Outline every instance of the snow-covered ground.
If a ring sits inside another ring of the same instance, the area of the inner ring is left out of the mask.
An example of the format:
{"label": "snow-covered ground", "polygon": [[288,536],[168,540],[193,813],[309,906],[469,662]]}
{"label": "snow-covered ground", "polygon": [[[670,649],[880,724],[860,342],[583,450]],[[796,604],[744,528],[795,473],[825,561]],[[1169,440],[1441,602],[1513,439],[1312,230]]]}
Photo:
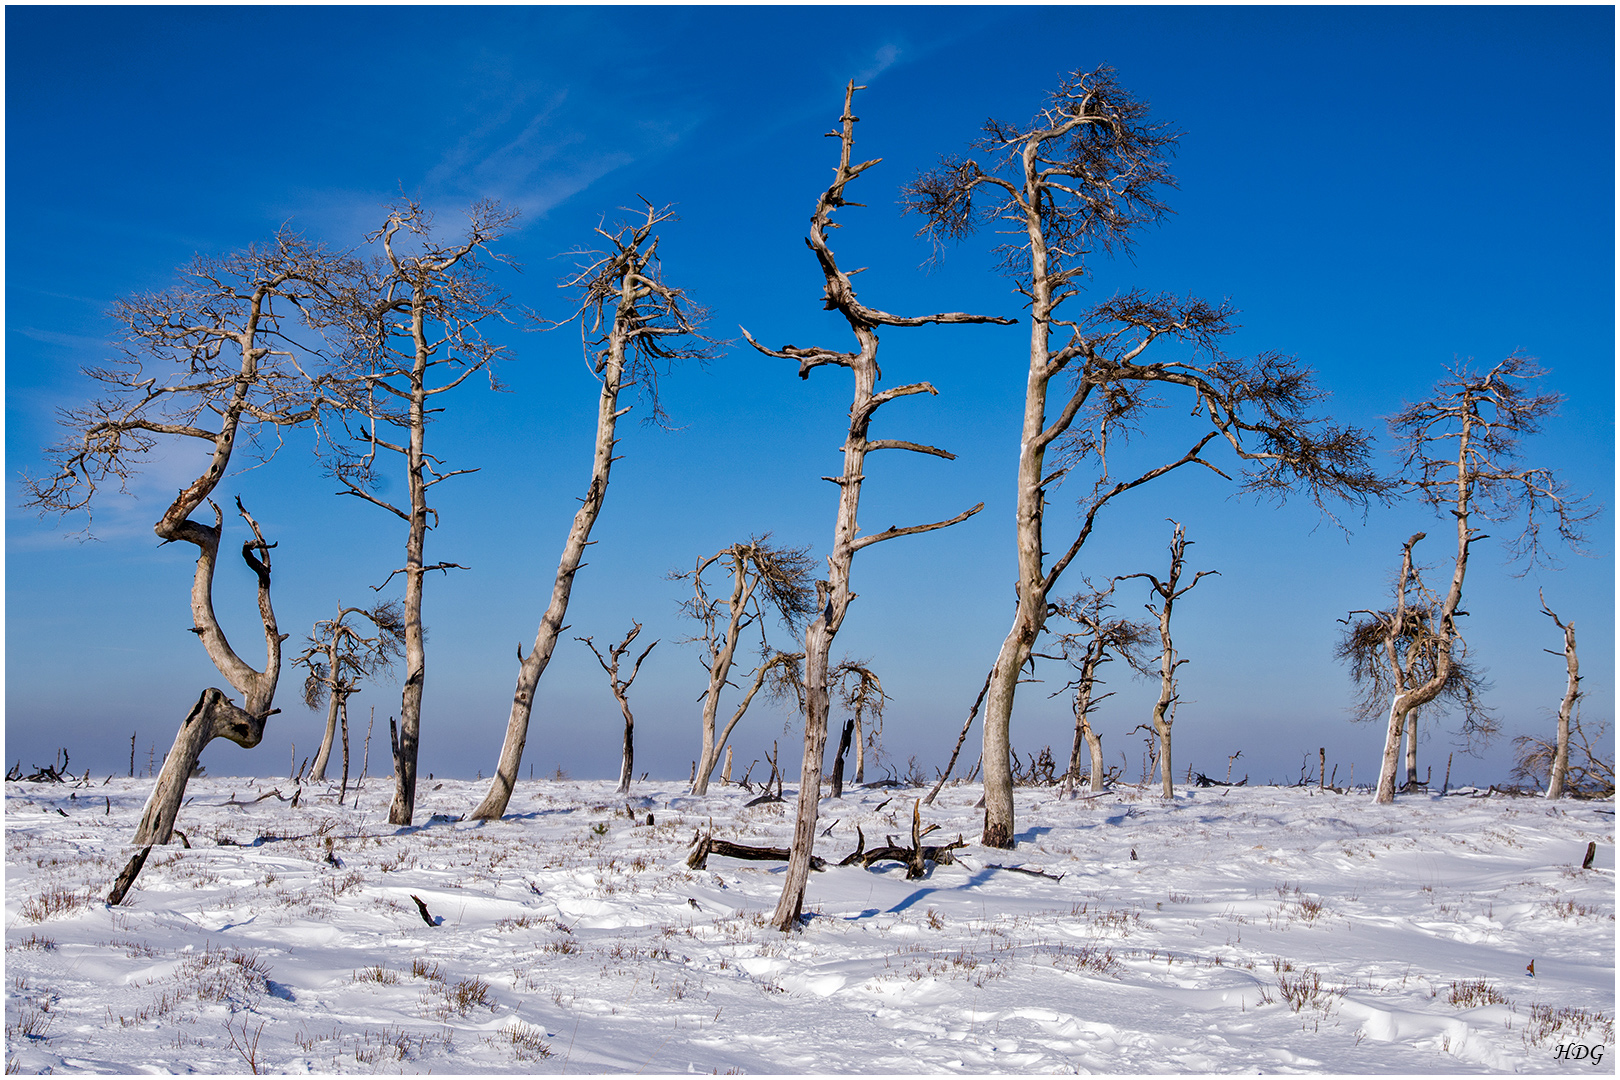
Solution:
{"label": "snow-covered ground", "polygon": [[[1460,1072],[1614,1072],[1615,955],[1614,804],[1482,796],[1404,797],[1394,808],[1311,788],[1188,789],[1170,806],[1129,785],[1095,799],[1062,799],[1051,789],[1020,789],[1016,851],[963,847],[961,861],[909,882],[899,863],[831,868],[811,876],[805,929],[786,936],[767,926],[782,880],[781,865],[712,857],[703,872],[684,862],[698,828],[741,843],[786,845],[793,802],[744,808],[750,794],[732,786],[695,799],[678,783],[639,782],[627,805],[608,782],[553,780],[522,783],[502,823],[459,822],[487,784],[425,781],[413,829],[387,826],[388,781],[368,780],[358,811],[307,785],[296,808],[264,791],[294,792],[288,780],[199,778],[179,819],[192,847],[156,849],[125,907],[103,904],[151,781],[118,779],[86,785],[6,784],[6,1054],[8,1071],[393,1072]],[[824,803],[818,852],[834,861],[854,849],[857,824],[870,842],[908,842],[915,789],[868,787]],[[976,836],[978,787],[948,787],[922,820],[942,826],[928,841]],[[1557,1059],[1555,1046],[1606,1046],[1601,1063]],[[1579,869],[1590,840],[1599,846],[1594,870]],[[438,923],[424,923],[414,893]]]}

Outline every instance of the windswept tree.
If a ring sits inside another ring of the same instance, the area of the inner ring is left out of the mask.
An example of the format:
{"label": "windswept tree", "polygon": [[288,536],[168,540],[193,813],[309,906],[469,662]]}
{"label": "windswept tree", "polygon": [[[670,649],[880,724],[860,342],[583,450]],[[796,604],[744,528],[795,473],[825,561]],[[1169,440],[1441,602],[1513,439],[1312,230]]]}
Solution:
{"label": "windswept tree", "polygon": [[[432,215],[408,198],[390,209],[382,227],[366,239],[381,249],[346,302],[327,306],[325,315],[348,334],[342,422],[326,428],[333,448],[328,469],[346,494],[377,506],[405,523],[405,564],[388,576],[404,575],[403,617],[405,673],[397,741],[394,746],[395,790],[387,818],[392,825],[409,825],[414,811],[426,659],[423,607],[424,582],[429,572],[464,568],[452,561],[426,562],[427,533],[439,523],[428,494],[439,483],[477,470],[451,467],[428,449],[428,426],[445,408],[443,396],[482,371],[496,387],[493,365],[504,349],[485,336],[485,323],[504,321],[510,302],[492,283],[488,263],[507,261],[490,250],[517,215],[493,202],[479,202],[469,209],[467,231],[457,240],[445,241],[435,234]],[[397,460],[404,466],[407,500],[396,502],[382,496],[383,461]]]}
{"label": "windswept tree", "polygon": [[1575,706],[1580,696],[1580,680],[1577,642],[1574,623],[1566,624],[1547,604],[1542,596],[1542,612],[1552,619],[1564,638],[1561,652],[1566,664],[1566,688],[1559,708],[1556,740],[1548,771],[1547,798],[1552,799],[1563,797],[1569,772],[1571,727]]}
{"label": "windswept tree", "polygon": [[[1471,747],[1489,740],[1497,731],[1496,720],[1482,702],[1486,686],[1483,676],[1468,660],[1466,642],[1454,628],[1448,641],[1438,631],[1442,602],[1423,581],[1422,569],[1413,559],[1413,549],[1427,534],[1417,533],[1404,543],[1401,568],[1396,578],[1394,604],[1387,609],[1350,611],[1336,651],[1337,658],[1347,665],[1358,692],[1351,716],[1358,721],[1385,720],[1390,700],[1434,679],[1442,650],[1450,656],[1447,678],[1427,707],[1431,711],[1455,710],[1462,714],[1462,732]],[[1421,786],[1417,776],[1418,707],[1399,719],[1401,731],[1397,736],[1406,740],[1406,790]]]}
{"label": "windswept tree", "polygon": [[588,646],[608,677],[611,691],[621,710],[624,726],[620,779],[617,792],[628,793],[633,776],[634,756],[634,719],[628,698],[629,689],[638,675],[641,664],[660,641],[654,640],[636,658],[627,677],[620,678],[621,662],[640,633],[643,625],[634,621],[632,627],[618,644],[610,647],[607,658],[595,647],[591,636],[575,638]]}
{"label": "windswept tree", "polygon": [[[813,580],[814,566],[807,549],[772,545],[768,534],[723,548],[714,554],[697,560],[691,572],[672,574],[672,579],[690,582],[694,594],[681,605],[683,613],[698,622],[700,632],[690,640],[701,645],[707,679],[701,718],[701,749],[695,767],[692,792],[704,796],[732,732],[772,673],[795,660],[770,646],[765,631],[768,622],[779,621],[793,633],[801,633],[807,619],[817,611]],[[728,685],[738,649],[750,627],[758,631],[760,662],[750,676],[750,684],[723,730],[717,732],[720,697]],[[705,573],[729,571],[729,592],[712,597]]]}
{"label": "windswept tree", "polygon": [[877,751],[881,734],[884,708],[889,699],[878,676],[869,668],[870,661],[860,661],[847,658],[834,667],[829,677],[829,685],[837,694],[839,702],[853,724],[852,740],[855,751],[854,783],[863,784],[867,749]]}
{"label": "windswept tree", "polygon": [[[201,471],[171,502],[153,528],[163,543],[184,542],[197,549],[190,596],[193,633],[221,675],[242,698],[240,706],[219,688],[205,688],[181,725],[137,827],[135,844],[168,844],[188,781],[207,743],[222,737],[249,749],[260,744],[280,674],[282,641],[271,601],[271,547],[238,496],[235,504],[251,535],[241,545],[241,556],[254,576],[265,651],[263,667],[256,669],[233,649],[215,614],[213,586],[225,519],[213,497],[243,445],[262,461],[280,445],[283,429],[310,421],[318,414],[326,378],[308,363],[320,341],[310,334],[300,312],[343,286],[354,270],[353,264],[284,230],[268,245],[219,258],[199,258],[182,273],[182,283],[167,291],[119,300],[113,312],[125,335],[124,356],[106,367],[87,370],[104,395],[61,416],[69,435],[46,453],[56,471],[44,476],[24,476],[29,504],[45,512],[89,511],[93,499],[111,482],[124,486],[161,445],[201,450]],[[206,504],[212,509],[212,522],[191,516]],[[121,884],[126,889],[140,868],[134,861]]]}
{"label": "windswept tree", "polygon": [[349,770],[349,748],[347,714],[348,699],[361,691],[362,680],[391,670],[404,651],[405,633],[403,615],[399,601],[386,601],[369,608],[341,607],[333,618],[315,621],[304,650],[291,662],[306,669],[303,700],[312,711],[325,704],[328,712],[322,741],[307,776],[312,781],[325,780],[334,745],[341,742],[343,770],[342,790],[346,793]]}
{"label": "windswept tree", "polygon": [[1145,572],[1123,576],[1120,581],[1141,577],[1148,580],[1153,598],[1144,606],[1156,619],[1160,648],[1159,664],[1160,691],[1151,716],[1152,729],[1159,738],[1159,762],[1162,785],[1161,798],[1173,800],[1172,735],[1176,705],[1178,701],[1176,670],[1190,661],[1179,656],[1174,647],[1171,626],[1175,601],[1194,588],[1204,576],[1218,575],[1220,571],[1204,570],[1196,572],[1193,580],[1184,585],[1180,583],[1185,567],[1185,551],[1190,542],[1185,539],[1183,524],[1172,521],[1173,529],[1170,566],[1166,579],[1161,580],[1154,574]]}
{"label": "windswept tree", "polygon": [[[985,704],[983,767],[985,788],[984,845],[1005,849],[1015,843],[1010,722],[1017,685],[1049,617],[1049,598],[1091,534],[1098,513],[1111,499],[1186,465],[1199,464],[1225,475],[1201,454],[1211,441],[1223,438],[1246,465],[1246,489],[1279,498],[1295,487],[1305,487],[1320,506],[1327,496],[1363,500],[1386,486],[1367,466],[1368,437],[1309,414],[1325,396],[1300,361],[1268,353],[1246,361],[1223,355],[1218,342],[1234,329],[1232,307],[1136,290],[1070,314],[1064,306],[1081,294],[1091,257],[1130,252],[1137,234],[1169,213],[1160,193],[1174,183],[1168,163],[1179,134],[1149,115],[1105,67],[1065,78],[1042,111],[1027,125],[991,120],[967,157],[948,157],[910,183],[902,196],[907,209],[924,217],[923,232],[941,246],[991,224],[1009,236],[996,255],[1029,304],[1031,334],[1015,503],[1018,606],[992,669]],[[1110,454],[1130,435],[1167,426],[1153,416],[1160,388],[1179,386],[1189,395],[1190,413],[1207,419],[1207,430],[1137,475],[1118,477]],[[1091,478],[1072,539],[1057,538],[1050,561],[1043,521],[1050,489],[1072,473]],[[1163,360],[1147,355],[1155,345],[1177,347]],[[1053,384],[1067,374],[1069,380],[1048,403]]]}
{"label": "windswept tree", "polygon": [[708,359],[714,344],[700,333],[708,313],[664,280],[656,229],[675,215],[647,204],[637,221],[611,230],[598,226],[597,233],[609,245],[603,250],[581,252],[582,264],[561,286],[574,294],[577,306],[567,322],[578,321],[585,356],[600,387],[591,477],[568,533],[550,597],[529,655],[522,654],[506,730],[489,791],[470,816],[490,821],[503,817],[514,790],[528,732],[535,691],[563,629],[574,579],[605,499],[615,455],[617,422],[632,406],[619,407],[620,394],[635,389],[649,409],[649,423],[661,418],[657,383],[672,362],[682,359]]}
{"label": "windswept tree", "polygon": [[1566,685],[1558,713],[1555,739],[1526,734],[1516,737],[1514,777],[1520,780],[1545,781],[1549,800],[1575,794],[1604,797],[1615,793],[1613,752],[1603,753],[1607,726],[1600,724],[1593,740],[1582,728],[1577,702],[1582,698],[1576,637],[1573,623],[1565,623],[1542,598],[1542,610],[1561,631],[1564,643],[1563,650],[1543,650],[1564,657],[1566,672]]}
{"label": "windswept tree", "polygon": [[898,439],[870,439],[868,432],[876,410],[893,400],[919,394],[938,394],[932,383],[918,382],[878,391],[878,330],[882,327],[905,327],[946,323],[1009,323],[1007,319],[956,313],[904,318],[862,305],[846,272],[840,269],[826,238],[835,211],[846,205],[845,186],[881,159],[852,163],[855,117],[851,110],[855,84],[850,80],[840,124],[841,154],[833,183],[817,200],[807,241],[824,274],[824,307],[841,313],[857,341],[855,352],[787,345],[776,351],[760,345],[744,330],[749,343],[766,355],[798,362],[801,379],[820,366],[833,365],[850,369],[855,383],[844,447],[843,475],[831,479],[840,489],[828,578],[817,582],[816,616],[807,627],[805,641],[805,738],[793,839],[782,893],[772,918],[773,925],[784,932],[799,927],[815,835],[829,714],[829,657],[832,644],[856,595],[849,586],[853,557],[860,549],[895,538],[944,528],[964,520],[981,510],[983,502],[946,520],[858,536],[857,516],[867,453],[882,450],[905,450],[954,460],[954,455],[938,448]]}
{"label": "windswept tree", "polygon": [[1098,694],[1095,689],[1104,683],[1097,673],[1103,664],[1122,658],[1136,675],[1145,673],[1150,630],[1146,624],[1108,615],[1113,608],[1112,598],[1118,583],[1115,579],[1104,589],[1094,588],[1088,580],[1083,591],[1054,605],[1054,614],[1078,626],[1079,630],[1058,635],[1063,656],[1076,671],[1076,677],[1058,692],[1071,691],[1075,731],[1065,780],[1072,786],[1080,781],[1083,746],[1090,755],[1089,788],[1094,792],[1103,791],[1105,771],[1102,761],[1101,739],[1090,719],[1095,710],[1114,691]]}
{"label": "windswept tree", "polygon": [[[1387,804],[1394,800],[1404,717],[1439,697],[1455,677],[1452,670],[1461,657],[1457,624],[1471,544],[1480,534],[1475,521],[1515,524],[1519,530],[1506,541],[1510,558],[1528,568],[1547,557],[1540,531],[1550,521],[1562,542],[1579,552],[1584,540],[1584,525],[1598,512],[1573,494],[1551,470],[1524,466],[1519,460],[1521,439],[1537,432],[1544,421],[1555,415],[1562,398],[1556,393],[1535,390],[1534,385],[1545,373],[1533,359],[1517,351],[1483,373],[1461,363],[1438,383],[1430,399],[1407,406],[1389,421],[1404,461],[1405,486],[1412,494],[1455,521],[1456,543],[1451,579],[1445,594],[1429,600],[1425,633],[1432,636],[1432,664],[1425,677],[1390,696],[1385,743],[1375,800]],[[1410,546],[1423,536],[1408,541],[1401,590],[1411,572]]]}

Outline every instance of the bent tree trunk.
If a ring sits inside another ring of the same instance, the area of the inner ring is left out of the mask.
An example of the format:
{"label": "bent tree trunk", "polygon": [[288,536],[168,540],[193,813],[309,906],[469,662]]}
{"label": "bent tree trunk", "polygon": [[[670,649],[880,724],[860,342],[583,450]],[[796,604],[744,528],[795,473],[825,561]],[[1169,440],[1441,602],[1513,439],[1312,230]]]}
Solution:
{"label": "bent tree trunk", "polygon": [[575,575],[582,566],[581,560],[591,532],[603,506],[612,465],[616,420],[626,411],[616,408],[623,360],[622,343],[604,373],[600,398],[592,477],[585,497],[574,517],[556,575],[550,602],[541,620],[533,646],[527,657],[522,658],[511,705],[508,725],[492,782],[487,794],[469,816],[478,820],[497,820],[504,815],[514,789],[525,746],[536,687],[545,670],[561,633]]}
{"label": "bent tree trunk", "polygon": [[504,815],[513,792],[526,741],[535,691],[562,631],[572,586],[591,532],[603,506],[614,459],[616,421],[630,409],[616,406],[622,387],[639,380],[651,385],[656,378],[655,364],[680,355],[706,356],[701,348],[679,346],[674,342],[699,335],[698,315],[689,316],[684,293],[661,282],[654,228],[672,215],[648,206],[645,222],[612,234],[599,230],[614,247],[568,283],[583,289],[583,301],[576,317],[597,320],[592,332],[600,329],[611,307],[611,323],[591,347],[602,347],[592,363],[601,385],[591,481],[579,510],[575,514],[554,581],[552,594],[529,655],[521,658],[506,732],[490,789],[470,817],[493,821]]}
{"label": "bent tree trunk", "polygon": [[257,525],[238,500],[238,509],[251,528],[256,540],[243,542],[243,558],[258,576],[258,603],[266,640],[267,661],[263,672],[253,670],[233,652],[218,623],[212,604],[212,584],[224,517],[215,506],[216,525],[210,527],[185,518],[184,495],[155,529],[161,537],[190,541],[199,549],[191,596],[192,612],[198,636],[218,668],[244,696],[244,706],[238,707],[218,688],[205,689],[183,722],[140,818],[134,841],[137,845],[168,844],[172,839],[174,825],[188,783],[203,749],[215,738],[225,738],[246,748],[257,746],[263,736],[280,671],[282,635],[278,632],[270,597],[270,546],[264,542]]}
{"label": "bent tree trunk", "polygon": [[267,716],[254,716],[236,705],[219,689],[210,687],[203,692],[182,723],[174,743],[166,758],[140,820],[134,839],[137,845],[164,844],[171,842],[177,814],[184,797],[187,783],[194,771],[203,749],[215,738],[225,738],[245,748],[256,747],[262,739]]}

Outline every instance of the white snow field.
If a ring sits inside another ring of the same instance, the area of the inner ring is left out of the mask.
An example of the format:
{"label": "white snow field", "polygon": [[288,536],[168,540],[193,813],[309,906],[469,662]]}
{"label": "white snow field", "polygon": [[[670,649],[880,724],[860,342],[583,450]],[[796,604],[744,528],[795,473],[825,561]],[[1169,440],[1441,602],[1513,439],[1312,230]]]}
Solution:
{"label": "white snow field", "polygon": [[[786,846],[793,802],[744,808],[751,794],[733,785],[694,799],[681,783],[638,782],[627,804],[608,781],[524,781],[502,823],[461,822],[488,782],[424,781],[413,829],[385,824],[390,782],[369,779],[355,811],[326,786],[304,786],[295,809],[287,781],[207,777],[193,781],[179,822],[191,845],[156,849],[125,906],[104,905],[151,781],[6,784],[6,1056],[8,1072],[417,1072],[880,1073],[1534,1072],[1612,1074],[1615,997],[1614,803],[1461,794],[1405,797],[1388,809],[1366,795],[1301,788],[1180,789],[1173,806],[1129,785],[1096,798],[1063,798],[1053,789],[1019,789],[1017,850],[960,849],[961,860],[911,882],[895,861],[811,874],[804,930],[787,936],[768,927],[783,866],[712,856],[702,872],[684,861],[699,828],[739,843]],[[857,824],[871,843],[908,843],[915,787],[861,787],[824,802],[818,852],[833,862],[854,850]],[[942,826],[927,842],[977,836],[977,785],[947,787],[922,820]],[[1598,844],[1593,869],[1580,869],[1589,841]]]}

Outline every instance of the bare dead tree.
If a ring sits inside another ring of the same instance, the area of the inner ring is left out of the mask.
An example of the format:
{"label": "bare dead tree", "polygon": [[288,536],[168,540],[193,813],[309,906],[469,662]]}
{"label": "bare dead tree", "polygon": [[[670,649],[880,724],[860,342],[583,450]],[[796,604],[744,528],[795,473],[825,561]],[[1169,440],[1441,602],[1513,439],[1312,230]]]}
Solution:
{"label": "bare dead tree", "polygon": [[[727,546],[714,554],[697,560],[691,572],[670,574],[671,580],[691,582],[694,595],[682,604],[682,611],[699,624],[699,633],[690,640],[701,645],[708,682],[702,699],[701,746],[692,788],[693,794],[704,795],[731,734],[772,672],[786,662],[779,650],[772,649],[764,632],[768,621],[779,620],[793,633],[800,633],[809,617],[817,611],[813,581],[814,564],[806,549],[771,544],[769,534]],[[717,731],[720,696],[731,681],[729,677],[744,635],[751,627],[759,631],[760,664],[751,674],[752,682],[723,730]],[[730,593],[722,597],[711,596],[705,574],[712,570],[730,572]]]}
{"label": "bare dead tree", "polygon": [[1054,614],[1080,626],[1080,632],[1058,635],[1063,656],[1076,671],[1078,676],[1057,692],[1072,691],[1075,731],[1066,778],[1070,786],[1079,783],[1082,746],[1090,753],[1089,786],[1093,792],[1102,792],[1107,771],[1102,762],[1101,738],[1091,723],[1091,714],[1113,691],[1097,695],[1096,688],[1104,683],[1098,676],[1100,666],[1117,658],[1124,659],[1134,674],[1145,674],[1147,661],[1145,654],[1150,632],[1146,624],[1108,615],[1118,578],[1105,589],[1094,588],[1088,580],[1083,591],[1054,605]]}
{"label": "bare dead tree", "polygon": [[[361,284],[344,303],[327,307],[326,317],[346,332],[349,343],[342,424],[328,426],[328,470],[341,486],[340,494],[357,497],[397,517],[406,524],[405,565],[388,576],[404,575],[405,678],[402,693],[394,792],[388,819],[391,824],[409,825],[414,814],[422,702],[425,682],[424,583],[429,572],[465,568],[452,561],[425,562],[427,533],[438,523],[438,511],[429,504],[429,491],[443,481],[477,471],[473,468],[450,468],[426,447],[430,421],[445,408],[442,397],[482,371],[497,389],[493,365],[505,349],[485,336],[485,324],[505,319],[511,303],[492,283],[488,262],[508,261],[491,250],[517,215],[488,200],[471,206],[465,235],[448,243],[435,236],[432,215],[414,200],[405,199],[390,209],[383,227],[366,238],[383,252],[368,266]],[[408,501],[400,505],[380,495],[380,454],[397,455],[405,467]]]}
{"label": "bare dead tree", "polygon": [[1533,359],[1517,351],[1482,374],[1461,363],[1437,384],[1430,399],[1407,406],[1389,421],[1403,456],[1407,489],[1436,510],[1454,517],[1457,539],[1451,581],[1444,597],[1433,600],[1428,632],[1433,635],[1433,666],[1426,679],[1394,694],[1390,701],[1385,745],[1375,800],[1386,805],[1394,800],[1403,718],[1438,697],[1451,679],[1460,637],[1456,626],[1471,543],[1480,536],[1473,519],[1517,523],[1520,531],[1507,542],[1510,558],[1530,567],[1548,555],[1539,534],[1550,516],[1562,541],[1578,552],[1584,542],[1584,524],[1596,514],[1551,471],[1518,464],[1520,439],[1538,431],[1544,421],[1556,414],[1561,396],[1532,388],[1544,372]]}
{"label": "bare dead tree", "polygon": [[[341,734],[345,766],[343,787],[346,793],[348,733],[346,709],[349,697],[361,691],[361,680],[391,670],[403,654],[405,639],[403,612],[398,601],[385,601],[370,608],[342,607],[334,618],[315,621],[304,650],[291,663],[307,670],[303,694],[305,704],[312,710],[327,705],[326,725],[322,741],[308,772],[310,781],[325,781],[331,753]],[[374,633],[365,633],[350,618],[367,621]]]}
{"label": "bare dead tree", "polygon": [[855,117],[851,109],[855,84],[849,81],[840,129],[830,134],[841,139],[840,159],[833,183],[817,200],[807,241],[825,275],[824,305],[844,316],[859,345],[854,353],[787,345],[779,350],[764,348],[743,330],[751,345],[766,355],[798,361],[801,379],[822,365],[848,367],[855,381],[848,431],[843,445],[844,465],[842,476],[825,478],[839,486],[840,494],[827,580],[817,583],[817,616],[807,627],[805,642],[805,740],[791,857],[772,923],[783,932],[799,927],[814,840],[827,732],[829,659],[832,643],[855,595],[850,588],[850,570],[856,552],[875,543],[949,527],[980,511],[982,503],[946,520],[858,536],[857,515],[867,453],[895,448],[954,460],[954,455],[939,448],[902,440],[868,438],[868,429],[878,408],[896,399],[921,393],[938,394],[930,383],[920,382],[878,391],[878,328],[947,323],[1009,323],[1007,319],[954,313],[905,318],[864,306],[857,298],[848,273],[840,269],[826,238],[833,212],[846,205],[845,186],[881,159],[852,164]]}
{"label": "bare dead tree", "polygon": [[[1567,676],[1565,692],[1558,713],[1557,736],[1553,756],[1548,769],[1547,799],[1562,798],[1566,787],[1569,768],[1571,725],[1576,703],[1581,695],[1579,690],[1580,678],[1576,635],[1573,623],[1565,624],[1547,604],[1543,593],[1541,597],[1543,614],[1551,618],[1562,633],[1564,641],[1561,653],[1565,660]],[[1553,650],[1543,650],[1557,655]]]}
{"label": "bare dead tree", "polygon": [[[1090,257],[1131,250],[1136,233],[1169,213],[1159,193],[1175,183],[1167,164],[1180,134],[1158,122],[1104,68],[1067,77],[1028,126],[990,120],[968,157],[949,157],[905,188],[904,205],[926,219],[921,231],[941,246],[992,222],[1013,237],[996,249],[1001,265],[1029,302],[1031,335],[1015,507],[1018,576],[1016,615],[992,669],[984,725],[985,845],[1006,849],[1014,844],[1010,724],[1016,688],[1049,616],[1048,598],[1087,540],[1100,510],[1115,497],[1193,462],[1225,475],[1201,454],[1210,441],[1223,437],[1246,465],[1246,490],[1277,498],[1303,486],[1320,507],[1328,496],[1362,502],[1388,488],[1367,466],[1368,436],[1308,414],[1326,396],[1300,361],[1270,353],[1244,361],[1221,354],[1219,340],[1234,329],[1229,305],[1135,291],[1109,299],[1070,319],[1061,308],[1081,292]],[[1109,448],[1145,426],[1159,385],[1180,386],[1193,396],[1193,415],[1207,418],[1208,430],[1185,451],[1134,477],[1117,479],[1110,470]],[[1078,469],[1094,476],[1074,537],[1049,564],[1042,525],[1049,489]],[[1178,343],[1193,359],[1144,360],[1147,349],[1159,343]],[[1067,372],[1073,379],[1053,414],[1047,405],[1051,384]],[[1062,458],[1054,467],[1047,463],[1049,450]]]}
{"label": "bare dead tree", "polygon": [[634,753],[634,718],[628,702],[628,692],[638,674],[641,664],[659,642],[655,640],[644,649],[635,660],[628,677],[621,680],[619,674],[621,661],[642,629],[640,622],[633,622],[632,627],[618,645],[610,646],[608,657],[604,658],[594,645],[591,637],[575,637],[588,646],[609,678],[610,688],[620,708],[624,721],[623,748],[618,793],[628,793],[633,775]]}
{"label": "bare dead tree", "polygon": [[619,407],[620,394],[635,389],[649,410],[648,422],[662,419],[657,385],[672,363],[682,359],[707,360],[713,353],[713,343],[700,333],[707,314],[681,291],[665,283],[656,232],[659,225],[674,218],[672,210],[654,208],[649,202],[633,224],[595,230],[608,247],[580,253],[581,265],[561,286],[575,295],[577,307],[567,321],[578,321],[585,358],[600,386],[591,478],[567,536],[549,600],[529,655],[522,655],[507,726],[490,789],[470,816],[491,821],[504,815],[516,783],[527,736],[535,691],[563,630],[573,582],[606,496],[615,455],[617,422],[632,406]]}
{"label": "bare dead tree", "polygon": [[1186,541],[1182,524],[1172,520],[1173,534],[1170,546],[1171,559],[1169,571],[1164,581],[1147,572],[1123,576],[1117,581],[1146,578],[1157,601],[1144,605],[1157,621],[1160,648],[1160,693],[1152,713],[1152,728],[1159,738],[1159,763],[1162,785],[1161,798],[1174,799],[1172,759],[1172,730],[1179,696],[1176,691],[1176,670],[1190,660],[1179,657],[1173,645],[1171,623],[1175,601],[1193,589],[1204,576],[1218,575],[1220,571],[1206,570],[1196,572],[1192,581],[1183,586],[1178,585],[1184,570],[1186,548],[1192,542]]}
{"label": "bare dead tree", "polygon": [[[1347,664],[1358,694],[1351,716],[1360,722],[1384,719],[1391,698],[1434,677],[1442,647],[1450,652],[1449,674],[1430,706],[1437,709],[1455,709],[1462,714],[1462,731],[1471,747],[1489,740],[1497,731],[1496,720],[1482,702],[1487,686],[1482,674],[1468,661],[1466,643],[1456,631],[1447,645],[1436,631],[1442,601],[1423,583],[1422,570],[1413,559],[1413,547],[1426,536],[1418,532],[1403,545],[1402,565],[1395,582],[1395,604],[1389,609],[1351,611],[1343,621],[1346,627],[1336,648],[1337,659]],[[1406,743],[1407,778],[1405,787],[1418,788],[1416,757],[1419,711],[1415,709],[1399,720]]]}
{"label": "bare dead tree", "polygon": [[876,754],[881,734],[884,707],[889,699],[878,677],[871,669],[868,662],[845,658],[829,674],[829,692],[835,691],[844,710],[852,714],[855,757],[854,783],[863,785],[866,751],[869,747]]}
{"label": "bare dead tree", "polygon": [[[222,689],[205,688],[181,725],[138,824],[136,845],[168,844],[186,787],[204,747],[216,737],[250,748],[260,743],[279,679],[282,641],[271,602],[271,547],[238,495],[235,506],[252,534],[240,554],[257,581],[257,606],[265,644],[264,668],[256,670],[233,649],[215,615],[213,589],[224,517],[213,497],[237,451],[245,445],[260,463],[274,455],[284,430],[317,417],[326,391],[318,338],[310,335],[301,311],[348,281],[354,264],[283,230],[270,244],[220,258],[199,258],[182,273],[182,283],[169,291],[123,298],[112,311],[126,338],[122,357],[86,373],[103,388],[104,396],[60,415],[68,437],[46,452],[56,471],[48,476],[24,476],[28,504],[44,513],[89,512],[93,498],[110,482],[123,490],[152,452],[164,444],[206,448],[203,472],[181,490],[153,527],[163,544],[182,541],[198,549],[189,595],[194,633],[219,672],[243,699],[239,707]],[[191,517],[206,502],[213,510],[213,524]],[[139,868],[133,861],[117,894],[130,885]]]}
{"label": "bare dead tree", "polygon": [[1525,733],[1514,739],[1515,763],[1512,775],[1516,781],[1548,785],[1550,798],[1552,773],[1562,749],[1565,771],[1560,795],[1605,798],[1615,793],[1614,760],[1608,724],[1600,723],[1589,737],[1582,724],[1578,702],[1583,695],[1577,693],[1575,701],[1569,703],[1572,713],[1568,722],[1568,734],[1564,746],[1560,748],[1559,741]]}

